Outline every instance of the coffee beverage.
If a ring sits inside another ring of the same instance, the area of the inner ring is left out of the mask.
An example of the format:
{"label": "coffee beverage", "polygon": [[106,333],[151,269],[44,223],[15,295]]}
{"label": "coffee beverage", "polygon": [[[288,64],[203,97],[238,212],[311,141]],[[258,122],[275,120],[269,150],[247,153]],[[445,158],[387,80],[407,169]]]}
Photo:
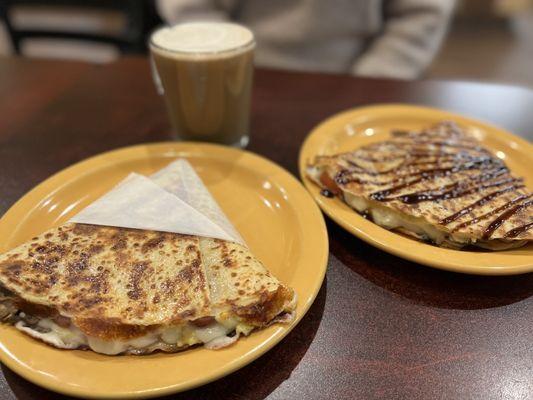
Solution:
{"label": "coffee beverage", "polygon": [[150,47],[155,69],[161,83],[171,123],[179,139],[207,141],[244,147],[248,143],[250,103],[253,69],[253,53],[255,45],[253,34],[250,30],[238,24],[219,22],[191,22],[157,30],[151,36]]}

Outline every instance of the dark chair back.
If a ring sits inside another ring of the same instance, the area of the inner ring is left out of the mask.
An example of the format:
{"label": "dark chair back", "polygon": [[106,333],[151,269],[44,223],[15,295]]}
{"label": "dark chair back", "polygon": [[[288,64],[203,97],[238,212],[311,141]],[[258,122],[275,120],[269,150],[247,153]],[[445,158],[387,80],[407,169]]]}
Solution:
{"label": "dark chair back", "polygon": [[[48,38],[71,39],[113,44],[123,53],[146,53],[146,36],[155,26],[161,23],[152,0],[31,0],[0,0],[0,17],[4,22],[15,52],[20,55],[22,41],[31,38]],[[12,7],[21,5],[28,6],[58,6],[75,7],[81,9],[88,9],[113,10],[121,12],[125,15],[127,23],[122,31],[116,35],[69,31],[65,30],[25,29],[14,26],[10,17]]]}

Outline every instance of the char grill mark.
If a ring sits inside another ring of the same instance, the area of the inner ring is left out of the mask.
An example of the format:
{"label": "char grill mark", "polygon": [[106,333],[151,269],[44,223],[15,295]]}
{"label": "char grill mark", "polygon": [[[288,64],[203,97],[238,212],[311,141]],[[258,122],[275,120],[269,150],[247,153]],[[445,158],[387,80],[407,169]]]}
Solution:
{"label": "char grill mark", "polygon": [[439,224],[447,225],[458,219],[464,215],[474,210],[475,208],[480,207],[487,203],[491,200],[501,195],[509,192],[514,191],[519,188],[523,188],[523,185],[519,186],[513,186],[508,187],[495,191],[471,204],[457,212],[441,220]]}
{"label": "char grill mark", "polygon": [[[398,177],[406,177],[428,173],[442,171],[442,172],[453,171],[456,167],[452,165],[462,160],[472,164],[470,168],[474,168],[477,164],[481,164],[485,163],[502,165],[502,162],[498,160],[485,155],[481,156],[475,156],[465,153],[446,153],[442,155],[439,153],[435,153],[431,156],[435,160],[420,160],[430,156],[424,155],[429,153],[425,153],[421,156],[415,155],[421,153],[412,153],[395,159],[402,160],[399,164],[387,170],[379,171],[368,170],[355,161],[361,158],[354,154],[349,156],[353,159],[351,160],[347,158],[344,160],[349,164],[351,168],[347,168],[341,171],[343,175],[358,174],[363,174],[373,176],[387,175],[393,173]],[[418,165],[436,166],[440,167],[431,169],[410,171],[410,174],[400,175],[399,172],[412,169],[410,167]],[[445,163],[451,162],[452,166],[445,168],[441,165]]]}
{"label": "char grill mark", "polygon": [[[350,154],[351,160],[345,158],[345,162],[351,167],[341,169],[335,176],[336,182],[341,185],[345,185],[352,182],[360,184],[367,184],[381,186],[402,182],[409,178],[416,178],[409,184],[414,184],[431,179],[435,179],[444,176],[450,176],[455,173],[470,170],[476,170],[485,171],[488,169],[499,168],[503,171],[508,171],[501,161],[486,154],[480,155],[474,155],[464,152],[454,153],[417,152],[396,158],[404,160],[394,167],[381,171],[374,171],[366,169],[357,163],[356,160],[361,158],[356,154]],[[371,194],[376,201],[383,196],[387,196],[395,191],[408,187],[403,183],[395,188],[391,188]],[[393,179],[386,181],[377,181],[363,180],[358,177],[354,177],[353,174],[361,174],[375,177],[393,174]],[[424,165],[430,168],[423,169],[412,168],[412,166]],[[423,162],[421,159],[429,156],[436,158],[431,161],[427,160]],[[384,195],[380,192],[389,193]],[[407,171],[409,173],[401,173]]]}
{"label": "char grill mark", "polygon": [[490,217],[502,212],[516,204],[531,197],[533,194],[529,194],[527,195],[522,195],[503,205],[489,212],[478,217],[473,218],[458,225],[451,231],[453,232],[459,231],[458,230],[479,222]]}
{"label": "char grill mark", "polygon": [[[394,200],[399,200],[407,204],[417,203],[423,201],[453,198],[460,197],[459,191],[453,192],[453,188],[464,187],[465,184],[471,183],[480,183],[497,177],[509,171],[504,167],[500,168],[486,171],[482,174],[471,176],[460,182],[451,183],[438,188],[415,192],[395,197],[387,197],[392,194],[423,181],[444,176],[449,176],[448,174],[432,175],[427,175],[414,180],[391,188],[369,194],[371,199],[383,202]],[[514,178],[508,178],[493,185],[487,187],[489,187],[506,183],[514,180]],[[452,189],[448,194],[444,194],[440,198],[437,194],[447,189]],[[460,191],[466,195],[470,193],[466,190]],[[455,171],[453,172],[459,172],[459,169]],[[486,188],[486,185],[481,188]],[[468,168],[462,169],[467,170]]]}
{"label": "char grill mark", "polygon": [[525,232],[533,227],[533,222],[531,223],[530,223],[520,226],[509,231],[504,235],[504,237],[509,238],[513,238]]}
{"label": "char grill mark", "polygon": [[[514,178],[508,178],[503,180],[478,186],[467,186],[465,187],[458,183],[451,184],[444,187],[444,189],[449,189],[451,190],[439,191],[433,191],[431,190],[412,193],[392,198],[380,200],[382,201],[399,200],[406,204],[414,204],[426,201],[434,201],[454,199],[481,192],[485,189],[493,187],[497,187],[507,183],[521,181]],[[514,186],[513,189],[516,189],[523,186]],[[476,183],[482,182],[484,180],[478,180]]]}
{"label": "char grill mark", "polygon": [[521,210],[526,208],[533,204],[533,200],[530,200],[524,203],[519,204],[509,209],[501,214],[488,225],[485,230],[483,235],[483,239],[487,240],[491,237],[495,230],[499,228],[504,222]]}

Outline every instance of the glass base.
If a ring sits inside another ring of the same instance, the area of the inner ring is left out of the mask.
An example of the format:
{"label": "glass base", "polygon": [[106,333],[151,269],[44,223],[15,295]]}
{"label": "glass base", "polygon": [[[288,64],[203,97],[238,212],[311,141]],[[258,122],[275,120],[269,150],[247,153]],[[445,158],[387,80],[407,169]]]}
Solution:
{"label": "glass base", "polygon": [[249,143],[249,139],[250,139],[248,135],[247,135],[240,137],[240,140],[230,146],[240,148],[245,148],[247,147]]}
{"label": "glass base", "polygon": [[224,143],[216,141],[204,140],[197,140],[190,137],[182,137],[178,136],[174,136],[174,139],[178,141],[183,141],[200,142],[216,144],[226,146],[244,149],[245,148],[246,148],[249,143],[250,137],[247,135],[241,136],[238,141],[237,141],[233,143]]}

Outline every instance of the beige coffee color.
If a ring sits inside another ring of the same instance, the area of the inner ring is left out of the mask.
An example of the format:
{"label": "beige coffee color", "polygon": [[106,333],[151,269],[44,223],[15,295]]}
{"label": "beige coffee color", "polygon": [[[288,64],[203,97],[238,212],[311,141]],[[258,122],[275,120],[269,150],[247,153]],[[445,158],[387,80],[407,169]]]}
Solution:
{"label": "beige coffee color", "polygon": [[184,140],[195,140],[237,145],[245,144],[249,131],[250,102],[253,72],[253,53],[255,45],[252,32],[244,27],[233,23],[207,22],[205,23],[188,23],[158,30],[151,37],[150,47],[156,70],[160,78],[171,123],[178,137]]}

